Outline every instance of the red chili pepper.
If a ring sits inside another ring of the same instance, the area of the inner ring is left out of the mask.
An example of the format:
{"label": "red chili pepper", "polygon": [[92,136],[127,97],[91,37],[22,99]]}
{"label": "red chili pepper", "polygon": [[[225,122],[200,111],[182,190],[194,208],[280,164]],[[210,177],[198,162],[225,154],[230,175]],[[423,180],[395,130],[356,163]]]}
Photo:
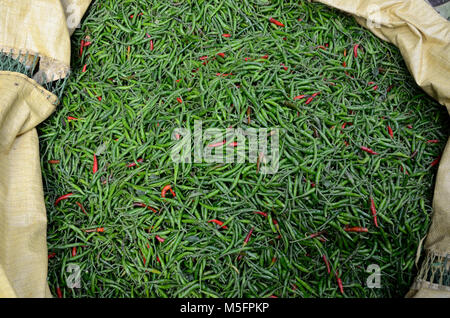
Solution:
{"label": "red chili pepper", "polygon": [[217,55],[223,58],[225,58],[225,54],[223,53],[217,53]]}
{"label": "red chili pepper", "polygon": [[150,51],[153,51],[154,49],[154,44],[153,40],[150,40]]}
{"label": "red chili pepper", "polygon": [[98,163],[96,155],[94,153],[93,160],[93,167],[92,169],[94,175],[98,170]]}
{"label": "red chili pepper", "polygon": [[181,104],[183,101],[180,97],[177,97],[177,101]]}
{"label": "red chili pepper", "polygon": [[72,257],[75,257],[77,254],[77,249],[78,248],[74,247],[72,249]]}
{"label": "red chili pepper", "polygon": [[90,45],[93,43],[89,41],[85,41],[83,46],[86,47],[90,46]]}
{"label": "red chili pepper", "polygon": [[262,59],[268,59],[268,55],[265,55],[260,58]]}
{"label": "red chili pepper", "polygon": [[203,56],[198,59],[202,60],[205,60],[209,57],[207,56]]}
{"label": "red chili pepper", "polygon": [[268,214],[264,212],[258,211],[253,212],[267,218],[268,216]]}
{"label": "red chili pepper", "polygon": [[145,253],[143,253],[141,248],[139,248],[139,250],[142,256],[143,260],[144,267],[146,264],[146,258],[144,254]]}
{"label": "red chili pepper", "polygon": [[102,97],[100,96],[96,98],[100,101],[102,101]]}
{"label": "red chili pepper", "polygon": [[73,195],[73,193],[70,193],[66,194],[57,198],[54,204],[55,206],[61,201],[67,199],[71,196]]}
{"label": "red chili pepper", "polygon": [[441,156],[437,156],[439,157],[432,161],[433,162],[429,165],[432,167],[438,164],[440,160]]}
{"label": "red chili pepper", "polygon": [[223,226],[224,222],[221,221],[216,219],[211,219],[213,220],[209,220],[208,223],[212,223],[211,222],[216,224],[220,226],[225,229],[227,229],[227,226]]}
{"label": "red chili pepper", "polygon": [[375,155],[376,155],[380,154],[371,149],[363,146],[359,147],[362,148],[360,149],[370,154]]}
{"label": "red chili pepper", "polygon": [[322,255],[322,259],[323,259],[326,265],[328,275],[331,271],[330,266],[328,261],[326,257],[326,255]]}
{"label": "red chili pepper", "polygon": [[288,67],[286,67],[283,63],[279,64],[282,66],[285,71],[289,70],[288,69]]}
{"label": "red chili pepper", "polygon": [[319,95],[320,93],[321,92],[318,92],[314,93],[310,96],[314,98],[315,97]]}
{"label": "red chili pepper", "polygon": [[378,85],[374,85],[376,86],[373,86],[373,90],[375,90],[375,92],[378,88]]}
{"label": "red chili pepper", "polygon": [[132,204],[134,205],[132,206],[137,207],[144,207],[154,212],[155,213],[159,212],[158,211],[150,206],[147,205],[143,203],[140,202],[136,202]]}
{"label": "red chili pepper", "polygon": [[56,253],[52,252],[54,253],[49,253],[48,255],[48,259],[51,259],[55,257],[56,255]]}
{"label": "red chili pepper", "polygon": [[60,162],[60,160],[49,160],[48,163],[53,164],[59,164]]}
{"label": "red chili pepper", "polygon": [[350,232],[368,232],[368,229],[363,227],[347,227],[343,229],[345,230],[343,231]]}
{"label": "red chili pepper", "polygon": [[431,140],[427,140],[426,142],[427,144],[430,143],[439,143],[439,140],[435,139]]}
{"label": "red chili pepper", "polygon": [[325,232],[321,231],[319,232],[313,233],[309,235],[309,238],[314,238],[319,236],[323,234]]}
{"label": "red chili pepper", "polygon": [[165,239],[157,235],[155,237],[159,242],[163,243],[165,240]]}
{"label": "red chili pepper", "polygon": [[278,26],[282,27],[286,26],[284,24],[279,21],[274,19],[275,18],[270,18],[269,21],[270,22]]}
{"label": "red chili pepper", "polygon": [[394,137],[392,128],[388,125],[387,128],[388,128],[388,132],[391,138],[393,138]]}
{"label": "red chili pepper", "polygon": [[[273,220],[272,219],[273,223],[275,226],[278,232],[279,230],[279,228],[278,221],[274,219]],[[281,238],[281,235],[280,235],[276,238]]]}
{"label": "red chili pepper", "polygon": [[83,51],[84,46],[85,42],[84,40],[81,40],[80,47],[79,56],[82,57]]}
{"label": "red chili pepper", "polygon": [[231,36],[231,35],[227,33],[221,35],[226,38],[232,37]]}
{"label": "red chili pepper", "polygon": [[253,226],[247,235],[244,240],[244,246],[248,243],[253,232],[254,228]]}
{"label": "red chili pepper", "polygon": [[221,76],[225,77],[233,74],[231,73],[216,73],[216,76]]}
{"label": "red chili pepper", "polygon": [[342,66],[345,67],[347,66],[345,61],[344,60]]}
{"label": "red chili pepper", "polygon": [[412,129],[414,127],[412,125],[408,125],[407,128]]}
{"label": "red chili pepper", "polygon": [[170,191],[174,198],[176,196],[175,192],[172,190],[171,185],[166,185],[162,190],[161,195],[164,199],[168,190],[169,191]]}
{"label": "red chili pepper", "polygon": [[307,105],[312,102],[313,98],[314,97],[310,97],[306,100],[305,105]]}
{"label": "red chili pepper", "polygon": [[88,215],[82,204],[80,202],[76,202],[76,205],[78,205],[85,215]]}
{"label": "red chili pepper", "polygon": [[302,99],[306,97],[306,95],[297,95],[299,96],[295,96],[294,99],[295,100]]}
{"label": "red chili pepper", "polygon": [[326,50],[326,47],[321,45],[320,45],[315,48],[319,49],[320,48],[321,49]]}
{"label": "red chili pepper", "polygon": [[87,64],[86,63],[83,67],[82,71],[83,73],[86,72],[87,68]]}
{"label": "red chili pepper", "polygon": [[393,85],[391,85],[387,88],[387,92],[390,92],[393,87]]}
{"label": "red chili pepper", "polygon": [[339,277],[337,271],[335,273],[337,281],[341,294],[344,294],[343,286],[341,278]]}
{"label": "red chili pepper", "polygon": [[67,117],[68,121],[77,120],[78,120],[78,118],[70,116]]}
{"label": "red chili pepper", "polygon": [[98,232],[104,232],[104,227],[99,227],[101,228],[91,229],[85,230],[83,231],[87,233]]}
{"label": "red chili pepper", "polygon": [[[133,167],[137,165],[135,162],[134,162],[127,164],[127,167]],[[137,161],[138,163],[142,163],[144,161],[142,160],[144,159],[141,158],[137,159]]]}
{"label": "red chili pepper", "polygon": [[359,44],[355,44],[353,48],[354,55],[355,59],[358,55],[357,48],[358,50]]}
{"label": "red chili pepper", "polygon": [[56,287],[57,297],[59,298],[63,298],[62,292],[60,288],[61,287]]}
{"label": "red chili pepper", "polygon": [[378,226],[377,217],[377,212],[376,210],[374,201],[372,197],[370,199],[370,208],[374,221],[374,223],[376,227],[380,227]]}

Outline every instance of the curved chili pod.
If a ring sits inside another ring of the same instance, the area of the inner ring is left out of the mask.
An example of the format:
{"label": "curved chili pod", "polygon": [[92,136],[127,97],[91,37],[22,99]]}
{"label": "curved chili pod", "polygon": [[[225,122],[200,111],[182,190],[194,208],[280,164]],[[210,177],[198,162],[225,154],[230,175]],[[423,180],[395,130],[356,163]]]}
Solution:
{"label": "curved chili pod", "polygon": [[370,208],[372,215],[374,219],[375,226],[378,227],[379,227],[377,221],[377,213],[374,202],[373,198],[371,196],[370,201]]}
{"label": "curved chili pod", "polygon": [[216,219],[211,219],[213,220],[209,220],[208,223],[212,223],[211,222],[216,224],[220,226],[224,229],[228,229],[228,227],[223,225],[225,223],[221,221]]}
{"label": "curved chili pod", "polygon": [[164,199],[166,196],[167,191],[170,191],[174,198],[176,196],[175,192],[172,190],[171,185],[166,185],[162,190],[161,195]]}
{"label": "curved chili pod", "polygon": [[94,153],[93,160],[93,167],[92,169],[94,175],[98,170],[98,163],[96,155]]}
{"label": "curved chili pod", "polygon": [[282,27],[286,26],[284,24],[277,20],[273,18],[270,18],[269,21],[270,22],[278,26]]}
{"label": "curved chili pod", "polygon": [[76,204],[76,205],[80,207],[80,208],[86,216],[87,215],[88,215],[86,211],[81,203],[77,201]]}
{"label": "curved chili pod", "polygon": [[73,195],[73,193],[70,193],[66,194],[57,198],[54,204],[55,206],[61,201],[67,199],[71,196]]}
{"label": "curved chili pod", "polygon": [[152,207],[140,202],[136,202],[132,204],[134,205],[132,206],[137,207],[144,207],[156,213],[159,212],[156,209],[152,208]]}
{"label": "curved chili pod", "polygon": [[343,229],[345,230],[343,231],[350,232],[368,232],[368,229],[363,227],[347,227]]}

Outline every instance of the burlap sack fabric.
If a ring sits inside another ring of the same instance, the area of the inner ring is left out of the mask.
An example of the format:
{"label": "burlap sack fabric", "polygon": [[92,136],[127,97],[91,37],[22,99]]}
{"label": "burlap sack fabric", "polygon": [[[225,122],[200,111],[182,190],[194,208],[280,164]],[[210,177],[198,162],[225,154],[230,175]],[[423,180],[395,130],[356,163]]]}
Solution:
{"label": "burlap sack fabric", "polygon": [[77,26],[91,0],[0,0],[0,51],[19,58],[29,54],[27,62],[33,60],[32,56],[39,57],[39,71],[34,77],[37,81],[18,73],[0,71],[0,297],[51,297],[47,282],[47,271],[46,216],[41,175],[37,132],[35,126],[47,118],[56,109],[57,97],[40,86],[38,82],[54,80],[67,76],[69,70],[70,54],[70,35]]}
{"label": "burlap sack fabric", "polygon": [[47,284],[46,211],[43,196],[39,155],[38,138],[35,126],[48,117],[55,107],[56,96],[42,89],[36,82],[22,74],[6,72],[0,72],[0,172],[0,294],[4,295],[24,297],[38,297],[51,296]]}
{"label": "burlap sack fabric", "polygon": [[[46,214],[43,195],[37,136],[35,126],[44,120],[54,111],[57,100],[56,96],[39,86],[44,80],[54,80],[67,76],[70,62],[70,36],[89,5],[90,0],[0,0],[0,50],[21,58],[26,53],[39,57],[39,71],[32,80],[18,73],[0,72],[0,297],[50,297],[47,280]],[[317,0],[356,16],[358,22],[381,38],[398,46],[416,82],[429,94],[434,97],[450,111],[450,23],[441,17],[423,0],[402,1],[398,0]],[[439,167],[433,205],[434,209],[433,222],[425,244],[427,255],[419,275],[408,296],[425,297],[450,297],[450,290],[443,280],[442,270],[448,270],[449,262],[444,262],[450,253],[450,147],[448,143]]]}

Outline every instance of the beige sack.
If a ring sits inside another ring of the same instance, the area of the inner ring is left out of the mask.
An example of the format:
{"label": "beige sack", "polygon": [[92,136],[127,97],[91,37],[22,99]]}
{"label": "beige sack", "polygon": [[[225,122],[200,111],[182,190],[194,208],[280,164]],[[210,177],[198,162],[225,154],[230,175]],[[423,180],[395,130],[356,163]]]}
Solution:
{"label": "beige sack", "polygon": [[38,138],[35,126],[46,118],[55,108],[56,96],[42,89],[36,82],[24,75],[18,73],[0,72],[0,139],[0,282],[6,282],[0,285],[0,296],[43,297],[51,295],[47,283],[46,213],[42,185],[39,155]]}
{"label": "beige sack", "polygon": [[[38,137],[35,127],[49,116],[54,111],[58,101],[56,96],[42,88],[36,81],[18,73],[0,71],[0,250],[0,297],[51,297],[47,281],[47,267],[48,263],[46,235],[47,222],[41,175]],[[34,77],[40,82],[62,78],[68,74],[70,58],[70,41],[69,36],[75,29],[91,0],[0,0],[0,53],[5,52],[16,57],[28,54],[39,58],[39,73]],[[34,60],[30,58],[27,62]]]}
{"label": "beige sack", "polygon": [[[450,22],[441,17],[429,4],[422,0],[317,0],[325,4],[352,14],[359,23],[370,30],[381,39],[391,42],[398,47],[410,71],[418,85],[422,87],[428,94],[435,98],[450,111]],[[407,297],[450,297],[450,291],[449,282],[444,282],[444,272],[448,276],[450,272],[450,139],[441,160],[436,183],[433,202],[433,219],[425,244],[426,256],[418,276]]]}
{"label": "beige sack", "polygon": [[39,73],[35,75],[35,79],[39,82],[56,80],[67,76],[70,68],[70,36],[79,25],[82,17],[92,0],[0,0],[0,52],[12,53],[16,55],[27,53],[40,58]]}

